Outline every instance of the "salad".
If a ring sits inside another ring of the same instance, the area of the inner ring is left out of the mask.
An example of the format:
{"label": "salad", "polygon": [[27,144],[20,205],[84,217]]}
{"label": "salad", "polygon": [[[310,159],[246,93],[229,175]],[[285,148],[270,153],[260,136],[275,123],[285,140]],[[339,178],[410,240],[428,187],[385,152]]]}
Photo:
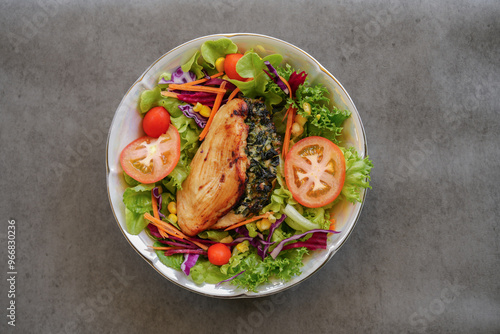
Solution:
{"label": "salad", "polygon": [[276,279],[285,281],[299,275],[306,255],[327,248],[328,237],[337,232],[333,208],[341,202],[361,202],[362,188],[369,188],[370,172],[373,166],[368,157],[362,158],[353,147],[343,147],[342,123],[352,115],[330,104],[328,89],[324,85],[310,83],[306,72],[290,67],[279,53],[270,54],[260,46],[241,51],[229,38],[220,39],[206,42],[182,65],[160,75],[156,87],[141,93],[138,109],[143,117],[141,126],[146,135],[131,142],[119,155],[127,188],[123,195],[127,230],[131,234],[146,233],[155,241],[151,249],[166,266],[181,271],[197,284],[231,284],[254,292],[260,285]]}

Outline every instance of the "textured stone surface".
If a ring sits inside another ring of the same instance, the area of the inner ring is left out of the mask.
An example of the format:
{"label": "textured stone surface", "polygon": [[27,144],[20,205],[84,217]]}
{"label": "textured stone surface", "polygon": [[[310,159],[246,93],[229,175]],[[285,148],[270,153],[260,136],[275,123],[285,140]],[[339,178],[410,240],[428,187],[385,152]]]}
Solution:
{"label": "textured stone surface", "polygon": [[[8,0],[0,2],[0,135],[1,141],[0,260],[0,332],[33,333],[215,333],[306,333],[500,333],[500,255],[499,244],[500,156],[498,135],[500,131],[500,5],[498,1],[306,1],[83,1],[55,0],[21,1]],[[254,300],[218,300],[199,296],[170,284],[137,255],[117,229],[108,201],[105,180],[105,153],[107,130],[111,117],[127,89],[154,60],[170,49],[197,36],[227,32],[255,32],[281,38],[307,51],[335,75],[350,93],[362,116],[373,161],[372,185],[360,220],[348,242],[322,270],[295,289],[270,298]],[[17,220],[17,327],[6,326],[7,219]]]}

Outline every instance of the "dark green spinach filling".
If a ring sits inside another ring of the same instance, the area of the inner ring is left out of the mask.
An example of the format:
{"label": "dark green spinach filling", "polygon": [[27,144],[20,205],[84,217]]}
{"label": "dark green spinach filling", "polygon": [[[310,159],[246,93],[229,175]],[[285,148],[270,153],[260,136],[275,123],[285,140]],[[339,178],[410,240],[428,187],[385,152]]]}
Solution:
{"label": "dark green spinach filling", "polygon": [[279,150],[281,142],[264,102],[252,99],[245,99],[248,109],[248,114],[244,122],[249,126],[247,141],[246,153],[250,163],[246,173],[246,184],[245,193],[234,211],[244,216],[255,215],[267,204],[276,179],[277,167],[279,164]]}

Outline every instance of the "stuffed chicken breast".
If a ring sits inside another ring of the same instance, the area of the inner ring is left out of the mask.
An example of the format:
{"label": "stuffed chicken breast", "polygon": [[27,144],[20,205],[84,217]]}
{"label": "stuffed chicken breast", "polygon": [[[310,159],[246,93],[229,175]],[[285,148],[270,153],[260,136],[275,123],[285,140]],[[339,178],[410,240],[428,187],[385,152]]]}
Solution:
{"label": "stuffed chicken breast", "polygon": [[208,133],[192,161],[190,173],[177,194],[178,224],[184,233],[191,236],[208,229],[222,229],[244,220],[258,213],[268,201],[276,178],[276,169],[279,163],[279,151],[280,143],[273,123],[264,103],[258,100],[244,99],[234,99],[220,109],[214,118]]}

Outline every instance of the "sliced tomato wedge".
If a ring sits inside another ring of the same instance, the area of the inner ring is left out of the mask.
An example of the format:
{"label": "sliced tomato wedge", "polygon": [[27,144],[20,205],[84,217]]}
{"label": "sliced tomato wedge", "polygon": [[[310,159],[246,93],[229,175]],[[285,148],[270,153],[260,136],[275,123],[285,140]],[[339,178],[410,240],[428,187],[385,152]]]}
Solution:
{"label": "sliced tomato wedge", "polygon": [[339,195],[342,189],[345,178],[345,159],[342,152],[339,147],[329,140],[325,138],[317,136],[313,136],[302,139],[293,146],[286,156],[284,169],[286,182],[288,188],[291,192],[295,200],[304,206],[311,208],[317,208],[328,204],[334,201]]}
{"label": "sliced tomato wedge", "polygon": [[124,148],[120,156],[120,162],[123,169],[127,174],[139,182],[147,184],[156,182],[162,179],[166,176],[174,169],[178,162],[180,157],[180,136],[176,128],[173,125],[169,127],[168,131],[157,138],[147,136],[137,139]]}

